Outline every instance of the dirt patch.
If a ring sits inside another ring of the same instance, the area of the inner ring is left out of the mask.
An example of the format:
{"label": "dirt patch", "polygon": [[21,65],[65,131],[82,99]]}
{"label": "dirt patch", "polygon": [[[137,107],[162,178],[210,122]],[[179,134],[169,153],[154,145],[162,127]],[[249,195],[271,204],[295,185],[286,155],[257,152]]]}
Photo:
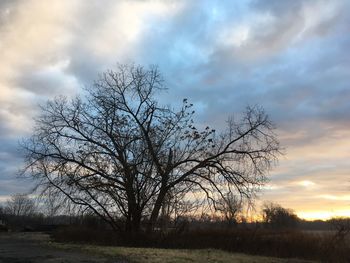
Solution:
{"label": "dirt patch", "polygon": [[49,236],[42,233],[0,233],[0,263],[117,263],[126,262],[119,259],[110,258],[86,253],[79,251],[62,250],[48,246]]}

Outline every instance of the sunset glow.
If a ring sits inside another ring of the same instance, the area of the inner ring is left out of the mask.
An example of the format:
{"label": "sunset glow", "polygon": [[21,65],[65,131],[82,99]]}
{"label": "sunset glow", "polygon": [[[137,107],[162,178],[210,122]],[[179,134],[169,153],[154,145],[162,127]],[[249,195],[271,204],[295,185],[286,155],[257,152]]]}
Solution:
{"label": "sunset glow", "polygon": [[302,211],[297,213],[298,217],[308,220],[318,220],[316,219],[326,220],[337,217],[350,217],[350,211],[348,210],[337,210],[336,212],[322,211],[312,211],[302,212]]}

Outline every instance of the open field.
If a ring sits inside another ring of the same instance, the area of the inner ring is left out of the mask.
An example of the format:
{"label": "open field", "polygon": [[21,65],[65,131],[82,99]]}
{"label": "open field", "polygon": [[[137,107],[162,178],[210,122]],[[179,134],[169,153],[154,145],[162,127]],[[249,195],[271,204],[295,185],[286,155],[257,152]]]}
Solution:
{"label": "open field", "polygon": [[66,244],[53,243],[52,245],[59,248],[86,251],[98,254],[127,259],[128,262],[141,263],[151,262],[156,263],[181,263],[192,262],[227,263],[231,262],[244,263],[307,263],[316,262],[314,261],[309,261],[294,259],[283,259],[268,257],[254,256],[236,253],[231,253],[213,249],[197,249],[193,250],[179,249],[169,249],[147,248],[110,247]]}
{"label": "open field", "polygon": [[48,235],[40,233],[0,233],[0,263],[56,263],[61,262],[68,263],[72,262],[83,263],[122,263],[126,262],[135,263],[142,263],[146,262],[163,263],[208,262],[224,263],[228,262],[247,263],[261,262],[264,263],[305,263],[313,261],[308,261],[293,259],[282,259],[267,257],[252,256],[248,255],[224,252],[219,250],[209,249],[198,250],[172,249],[137,248],[117,247],[110,247],[72,244],[66,244],[51,242]]}

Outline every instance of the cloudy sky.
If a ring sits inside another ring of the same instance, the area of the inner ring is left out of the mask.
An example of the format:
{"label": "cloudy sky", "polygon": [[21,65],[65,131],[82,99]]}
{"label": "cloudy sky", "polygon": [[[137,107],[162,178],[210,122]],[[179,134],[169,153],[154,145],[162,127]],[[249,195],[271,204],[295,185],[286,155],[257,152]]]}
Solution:
{"label": "cloudy sky", "polygon": [[90,85],[98,73],[113,67],[118,63],[157,64],[163,74],[169,89],[163,97],[165,103],[187,98],[196,105],[199,121],[214,126],[222,125],[229,114],[242,111],[246,105],[262,104],[278,128],[278,134],[286,153],[270,176],[271,180],[261,193],[260,199],[274,201],[293,209],[302,217],[311,218],[339,215],[350,215],[350,160],[350,1],[345,0],[321,1],[316,0],[224,1],[169,1],[49,0],[0,0],[0,202],[13,193],[29,191],[31,182],[16,179],[16,173],[23,163],[18,144],[19,140],[32,132],[33,118],[38,113],[38,105],[57,95],[74,96],[82,87]]}

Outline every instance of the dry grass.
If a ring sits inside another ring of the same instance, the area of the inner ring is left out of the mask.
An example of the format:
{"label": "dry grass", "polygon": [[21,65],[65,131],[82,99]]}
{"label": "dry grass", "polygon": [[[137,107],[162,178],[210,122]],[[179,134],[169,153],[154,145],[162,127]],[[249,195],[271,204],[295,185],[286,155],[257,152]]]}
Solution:
{"label": "dry grass", "polygon": [[[53,233],[53,240],[57,242],[66,243],[97,245],[120,247],[136,247],[148,248],[176,249],[179,251],[186,251],[185,256],[187,257],[188,251],[201,251],[200,255],[204,250],[197,249],[215,249],[225,251],[231,253],[239,253],[276,258],[295,258],[307,260],[316,260],[324,262],[331,262],[346,263],[350,262],[350,238],[344,240],[337,238],[334,231],[310,231],[290,230],[254,229],[200,229],[179,233],[172,232],[166,233],[155,233],[148,235],[141,233],[137,236],[131,238],[120,235],[114,235],[106,231],[102,231],[69,227]],[[200,260],[208,261],[205,258]]]}
{"label": "dry grass", "polygon": [[147,248],[117,247],[96,246],[71,244],[52,243],[50,244],[58,248],[64,249],[83,250],[84,252],[102,254],[110,257],[121,258],[134,263],[143,263],[147,262],[154,263],[185,263],[192,262],[227,263],[231,262],[244,263],[300,263],[314,262],[313,261],[309,261],[294,259],[283,259],[267,257],[256,256],[234,253],[225,252],[220,250],[212,249],[193,249],[189,250],[183,249],[169,249]]}

